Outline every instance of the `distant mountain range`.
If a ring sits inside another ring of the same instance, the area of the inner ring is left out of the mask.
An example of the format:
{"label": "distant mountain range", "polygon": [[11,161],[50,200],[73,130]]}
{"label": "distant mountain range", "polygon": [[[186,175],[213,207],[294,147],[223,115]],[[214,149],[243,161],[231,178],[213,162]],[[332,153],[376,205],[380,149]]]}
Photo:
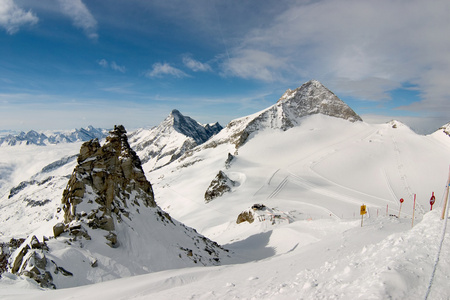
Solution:
{"label": "distant mountain range", "polygon": [[7,146],[26,145],[34,145],[43,146],[51,144],[68,143],[83,141],[87,141],[95,138],[102,139],[106,137],[109,131],[105,129],[95,128],[93,126],[89,126],[85,128],[76,129],[72,131],[62,132],[55,132],[47,135],[33,130],[28,131],[27,133],[21,132],[18,134],[8,134],[0,138],[0,146],[9,145]]}

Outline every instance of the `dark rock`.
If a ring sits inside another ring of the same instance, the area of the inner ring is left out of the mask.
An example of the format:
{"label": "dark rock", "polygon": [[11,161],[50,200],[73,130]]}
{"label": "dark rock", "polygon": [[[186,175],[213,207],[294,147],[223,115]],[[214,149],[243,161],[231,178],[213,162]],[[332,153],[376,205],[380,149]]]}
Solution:
{"label": "dark rock", "polygon": [[236,185],[236,183],[230,179],[228,177],[223,171],[219,171],[219,172],[210,184],[210,185],[205,193],[205,202],[207,203],[216,198],[222,196],[225,192],[230,192],[232,187]]}

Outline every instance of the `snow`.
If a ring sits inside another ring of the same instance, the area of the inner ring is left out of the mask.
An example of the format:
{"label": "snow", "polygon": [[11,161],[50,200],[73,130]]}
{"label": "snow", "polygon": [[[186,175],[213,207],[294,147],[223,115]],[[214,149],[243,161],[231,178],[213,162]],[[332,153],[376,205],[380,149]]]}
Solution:
{"label": "snow", "polygon": [[[162,168],[145,173],[153,187],[157,203],[174,218],[193,228],[230,250],[230,257],[222,266],[185,268],[168,270],[142,270],[142,275],[116,279],[68,289],[42,290],[31,281],[11,274],[4,274],[0,282],[0,298],[5,299],[213,299],[424,299],[435,264],[439,245],[443,241],[438,263],[428,299],[449,299],[450,288],[446,281],[450,275],[450,255],[449,232],[442,237],[444,222],[440,217],[450,162],[450,137],[439,131],[427,136],[418,135],[399,122],[375,125],[359,122],[352,123],[341,119],[318,115],[302,118],[301,125],[284,131],[268,128],[252,134],[246,144],[237,150],[234,144],[217,142],[217,147],[202,148]],[[203,194],[220,169],[238,184],[228,193],[205,204]],[[267,205],[271,214],[279,213],[290,217],[274,222],[269,218],[236,224],[237,215],[257,203]],[[34,163],[26,156],[34,152],[28,149],[22,158],[16,157],[15,162],[22,167],[27,176],[9,175],[7,183],[31,176],[47,164],[62,157],[63,151],[49,154],[46,162]],[[128,245],[118,252],[110,248],[102,259],[124,259],[124,252],[142,248],[141,255],[145,255],[146,242],[138,245]],[[366,204],[369,212],[363,219],[363,227],[359,213],[361,204]],[[224,140],[227,128],[207,143]],[[429,199],[433,191],[437,202],[430,213]],[[60,257],[75,260],[76,253],[65,253],[63,248]],[[228,168],[224,165],[229,154],[238,152]],[[414,227],[412,217],[414,193],[417,198]],[[109,279],[127,276],[126,270],[118,270],[116,274]],[[399,211],[399,198],[404,198],[400,219],[395,216]],[[141,226],[152,226],[150,221],[140,218]],[[2,226],[10,224],[2,215]],[[23,214],[24,222],[33,217]],[[2,196],[0,207],[7,197]],[[14,160],[4,159],[5,164]],[[4,208],[5,213],[13,212]]]}

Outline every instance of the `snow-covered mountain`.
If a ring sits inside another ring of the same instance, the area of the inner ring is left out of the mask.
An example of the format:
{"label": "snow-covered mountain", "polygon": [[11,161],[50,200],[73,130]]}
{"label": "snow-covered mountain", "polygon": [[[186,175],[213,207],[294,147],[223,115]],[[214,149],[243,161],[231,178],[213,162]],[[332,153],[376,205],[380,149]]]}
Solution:
{"label": "snow-covered mountain", "polygon": [[203,125],[189,117],[183,115],[177,110],[173,110],[167,118],[156,127],[149,129],[140,129],[129,134],[130,143],[133,148],[138,154],[142,161],[144,166],[144,170],[148,171],[159,168],[172,162],[188,151],[205,142],[220,131],[223,127],[218,123]]}
{"label": "snow-covered mountain", "polygon": [[[77,288],[43,292],[23,276],[5,273],[0,281],[0,296],[5,299],[69,299],[73,298],[96,299],[103,297],[145,299],[365,299],[424,299],[425,293],[429,292],[429,299],[447,299],[450,291],[447,281],[449,275],[450,234],[444,231],[446,223],[440,218],[450,163],[450,139],[441,129],[430,135],[419,135],[400,122],[394,121],[384,124],[369,124],[362,121],[318,82],[312,81],[284,95],[277,103],[263,111],[233,121],[207,141],[162,167],[143,169],[151,184],[157,205],[171,216],[231,251],[220,267],[174,269]],[[23,174],[22,181],[43,182],[40,186],[36,183],[17,190],[9,200],[10,188],[0,200],[0,232],[9,240],[11,231],[20,232],[20,224],[28,228],[52,228],[57,213],[48,216],[48,220],[35,221],[38,209],[59,205],[65,184],[48,185],[60,174],[70,175],[78,161],[69,157],[77,153],[59,150],[45,156],[37,155],[42,147],[22,147],[12,155],[4,148],[0,149],[9,159],[22,155],[20,151],[33,151],[42,162],[29,161],[28,167],[34,170]],[[109,249],[103,261],[123,261],[111,253],[118,249],[107,245],[106,230],[95,231],[87,225],[81,224],[94,241],[102,241],[94,249]],[[73,271],[73,258],[93,248],[70,248],[81,252],[67,253],[67,265],[53,259],[57,266],[51,272]],[[46,203],[41,206],[27,206],[26,196]],[[38,243],[30,236],[26,243],[31,246],[44,243],[41,235],[37,234]],[[91,271],[94,260],[83,254],[84,265]],[[81,221],[89,216],[88,209],[77,208]],[[127,240],[125,248],[132,253],[139,248]],[[45,242],[52,252],[59,247],[50,239]],[[431,212],[429,200],[433,192],[437,199]],[[361,204],[367,205],[367,215],[360,216]],[[116,206],[125,225],[131,222]],[[13,214],[18,207],[22,207],[21,219]],[[141,213],[131,216],[131,220],[140,220]],[[70,229],[61,238],[70,238]],[[44,183],[46,175],[55,177]],[[176,138],[178,132],[173,131],[169,136]],[[19,174],[10,175],[18,182]],[[137,207],[129,205],[127,209],[132,211]],[[121,230],[115,229],[119,240]],[[59,273],[54,277],[66,278]],[[399,198],[406,200],[401,206]],[[179,138],[185,142],[185,134]],[[77,243],[85,243],[82,237]],[[124,265],[116,264],[118,270]]]}
{"label": "snow-covered mountain", "polygon": [[215,138],[208,141],[204,147],[210,147],[216,144],[226,143],[230,142],[236,144],[236,149],[243,145],[250,136],[267,128],[274,129],[279,129],[285,131],[301,124],[303,118],[310,115],[319,114],[339,118],[352,122],[363,121],[360,117],[346,104],[319,82],[315,80],[311,80],[294,90],[288,89],[275,104],[264,110],[255,114],[231,121]]}
{"label": "snow-covered mountain", "polygon": [[95,138],[102,139],[106,137],[108,131],[104,129],[96,128],[92,126],[88,126],[87,128],[76,129],[72,131],[62,132],[51,132],[46,134],[37,132],[33,130],[26,133],[25,132],[21,132],[15,135],[14,134],[10,134],[0,137],[0,146],[32,145],[36,145],[43,146],[51,144],[66,143],[70,143],[82,141],[87,141]]}

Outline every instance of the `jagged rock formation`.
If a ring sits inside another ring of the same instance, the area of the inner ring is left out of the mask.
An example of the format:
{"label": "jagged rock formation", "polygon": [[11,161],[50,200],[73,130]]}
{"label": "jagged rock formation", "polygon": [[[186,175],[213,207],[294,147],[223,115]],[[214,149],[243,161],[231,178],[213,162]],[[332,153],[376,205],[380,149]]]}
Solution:
{"label": "jagged rock formation", "polygon": [[223,194],[231,191],[232,187],[236,186],[236,183],[227,176],[223,171],[219,171],[219,172],[216,176],[212,181],[204,195],[205,201],[207,203],[218,197],[222,196]]}
{"label": "jagged rock formation", "polygon": [[49,238],[43,237],[39,240],[36,233],[31,235],[8,258],[8,271],[14,274],[31,278],[45,288],[61,288],[93,283],[100,281],[173,268],[180,268],[197,264],[206,265],[217,265],[228,252],[214,242],[198,234],[195,230],[180,223],[158,207],[155,201],[151,184],[146,180],[139,158],[129,145],[125,128],[121,126],[115,126],[103,146],[95,139],[84,143],[81,147],[76,166],[63,194],[60,208],[45,233]]}
{"label": "jagged rock formation", "polygon": [[18,135],[9,134],[3,137],[0,137],[0,145],[4,144],[9,146],[22,145],[22,144],[29,145],[35,145],[44,146],[50,144],[67,143],[71,143],[79,141],[87,141],[95,138],[102,139],[107,136],[104,130],[97,128],[92,127],[94,126],[89,126],[86,128],[76,129],[70,132],[55,132],[47,136],[47,135],[43,133],[39,133],[33,130],[26,133],[21,131]]}
{"label": "jagged rock formation", "polygon": [[129,146],[124,126],[116,126],[107,138],[105,144],[102,148],[97,139],[86,142],[81,146],[78,164],[74,171],[64,192],[62,202],[63,206],[65,223],[82,218],[81,213],[77,211],[77,206],[88,198],[87,202],[93,203],[96,207],[90,216],[89,225],[113,231],[112,213],[121,221],[122,215],[128,215],[127,206],[130,205],[155,207],[156,205],[151,185],[147,180],[142,169],[140,159]]}
{"label": "jagged rock formation", "polygon": [[6,272],[8,268],[8,262],[9,258],[14,251],[18,248],[19,248],[21,244],[26,240],[24,239],[16,239],[12,238],[9,242],[6,242],[0,243],[0,278],[2,273]]}
{"label": "jagged rock formation", "polygon": [[189,117],[183,115],[177,110],[173,110],[169,116],[162,122],[158,126],[151,129],[142,129],[132,133],[129,136],[130,143],[141,158],[147,172],[148,171],[159,168],[172,162],[180,157],[185,153],[195,147],[204,143],[214,135],[218,133],[223,127],[218,123],[203,125]]}
{"label": "jagged rock formation", "polygon": [[253,223],[254,221],[253,213],[250,211],[244,211],[240,213],[237,218],[236,223],[239,224],[244,222]]}
{"label": "jagged rock formation", "polygon": [[346,104],[319,82],[315,80],[311,80],[295,90],[288,89],[277,102],[276,104],[258,113],[242,118],[231,121],[222,132],[202,147],[206,148],[212,146],[209,144],[219,144],[231,142],[235,145],[237,149],[244,144],[251,135],[259,130],[266,128],[280,129],[284,131],[300,124],[303,117],[315,114],[321,114],[333,117],[340,118],[353,122],[362,121],[360,117]]}

